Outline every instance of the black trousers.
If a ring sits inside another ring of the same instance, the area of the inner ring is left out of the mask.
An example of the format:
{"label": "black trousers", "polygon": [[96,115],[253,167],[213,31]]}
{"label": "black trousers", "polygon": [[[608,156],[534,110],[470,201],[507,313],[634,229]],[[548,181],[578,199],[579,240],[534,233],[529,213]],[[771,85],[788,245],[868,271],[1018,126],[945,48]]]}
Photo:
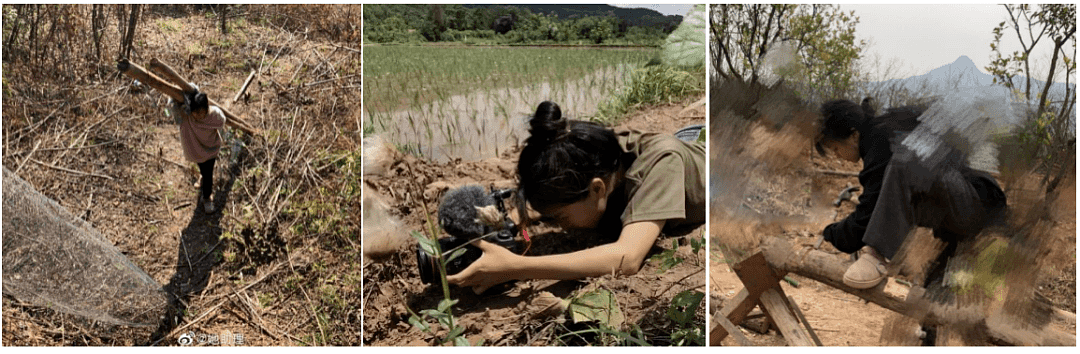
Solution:
{"label": "black trousers", "polygon": [[216,158],[212,158],[204,162],[198,164],[201,176],[200,186],[202,197],[207,198],[211,196],[213,189],[213,175]]}
{"label": "black trousers", "polygon": [[906,238],[916,226],[927,227],[934,229],[934,236],[955,247],[955,243],[964,238],[978,234],[993,216],[1005,206],[1005,196],[992,176],[984,172],[974,170],[962,165],[944,165],[936,171],[927,171],[915,163],[907,163],[894,160],[886,169],[879,197],[862,241],[873,247],[884,257],[893,258]]}

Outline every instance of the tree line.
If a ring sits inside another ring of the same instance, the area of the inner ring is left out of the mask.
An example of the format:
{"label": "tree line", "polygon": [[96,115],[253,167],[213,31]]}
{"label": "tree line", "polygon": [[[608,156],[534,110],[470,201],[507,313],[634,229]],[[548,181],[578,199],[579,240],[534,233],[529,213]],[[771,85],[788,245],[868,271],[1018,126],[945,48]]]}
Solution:
{"label": "tree line", "polygon": [[659,46],[670,32],[674,30],[682,20],[682,16],[633,16],[627,13],[616,14],[614,10],[602,11],[565,11],[550,6],[533,9],[523,6],[433,5],[395,5],[365,5],[364,12],[365,41],[377,43],[460,42],[472,44],[613,44]]}

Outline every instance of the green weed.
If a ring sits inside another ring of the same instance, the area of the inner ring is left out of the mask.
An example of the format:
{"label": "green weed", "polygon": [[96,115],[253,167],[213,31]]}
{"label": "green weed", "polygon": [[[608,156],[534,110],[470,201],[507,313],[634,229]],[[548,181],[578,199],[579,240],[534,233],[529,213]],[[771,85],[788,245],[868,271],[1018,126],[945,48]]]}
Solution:
{"label": "green weed", "polygon": [[693,345],[697,345],[701,346],[705,345],[705,336],[703,323],[693,323],[698,309],[703,303],[705,293],[693,290],[687,290],[680,293],[673,298],[667,313],[669,319],[677,323],[679,328],[671,334],[671,343],[676,346]]}
{"label": "green weed", "polygon": [[[435,256],[438,261],[436,267],[439,271],[444,296],[435,309],[427,309],[420,311],[420,316],[408,309],[411,315],[407,322],[425,332],[434,334],[436,330],[425,322],[429,319],[435,319],[438,324],[448,330],[448,334],[440,340],[440,344],[451,343],[456,346],[466,346],[471,345],[463,335],[464,328],[455,323],[452,308],[458,301],[450,298],[449,285],[446,279],[446,264],[451,260],[465,253],[466,248],[461,248],[444,257],[439,242],[433,237],[428,237],[415,231],[410,235],[419,242],[419,247],[429,254]],[[433,235],[438,230],[433,230]],[[482,341],[476,344],[482,345]]]}
{"label": "green weed", "polygon": [[704,68],[693,69],[689,71],[679,68],[660,65],[655,65],[634,70],[627,85],[615,93],[609,101],[601,104],[599,111],[592,120],[607,124],[614,124],[634,108],[639,106],[669,103],[683,99],[692,95],[704,92]]}
{"label": "green weed", "polygon": [[161,31],[168,33],[177,32],[180,26],[179,21],[172,19],[171,20],[167,19],[168,20],[162,20],[158,21],[158,26]]}

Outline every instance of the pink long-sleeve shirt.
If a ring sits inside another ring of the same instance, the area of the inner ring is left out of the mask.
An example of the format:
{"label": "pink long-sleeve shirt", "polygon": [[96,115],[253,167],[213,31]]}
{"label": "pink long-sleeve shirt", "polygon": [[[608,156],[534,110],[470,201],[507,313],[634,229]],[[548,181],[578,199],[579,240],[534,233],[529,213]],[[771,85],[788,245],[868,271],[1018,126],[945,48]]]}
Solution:
{"label": "pink long-sleeve shirt", "polygon": [[197,163],[201,163],[216,157],[222,143],[218,130],[224,126],[226,118],[220,107],[210,105],[206,115],[202,120],[197,120],[184,114],[179,115],[180,138],[186,160]]}

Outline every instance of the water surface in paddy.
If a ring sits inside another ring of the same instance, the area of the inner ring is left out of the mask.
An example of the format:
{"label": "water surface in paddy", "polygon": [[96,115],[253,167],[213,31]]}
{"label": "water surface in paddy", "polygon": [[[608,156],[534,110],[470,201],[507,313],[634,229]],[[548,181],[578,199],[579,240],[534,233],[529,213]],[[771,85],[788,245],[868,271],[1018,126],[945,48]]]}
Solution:
{"label": "water surface in paddy", "polygon": [[371,112],[365,109],[363,117],[365,126],[372,127],[375,133],[399,147],[403,147],[424,158],[444,162],[459,158],[466,161],[494,157],[503,151],[523,142],[527,135],[527,122],[540,102],[550,100],[559,104],[565,117],[582,118],[595,114],[599,105],[624,84],[634,66],[623,64],[602,69],[576,80],[569,80],[556,84],[541,82],[514,88],[492,89],[478,89],[463,95],[456,95],[419,106],[392,112]]}

